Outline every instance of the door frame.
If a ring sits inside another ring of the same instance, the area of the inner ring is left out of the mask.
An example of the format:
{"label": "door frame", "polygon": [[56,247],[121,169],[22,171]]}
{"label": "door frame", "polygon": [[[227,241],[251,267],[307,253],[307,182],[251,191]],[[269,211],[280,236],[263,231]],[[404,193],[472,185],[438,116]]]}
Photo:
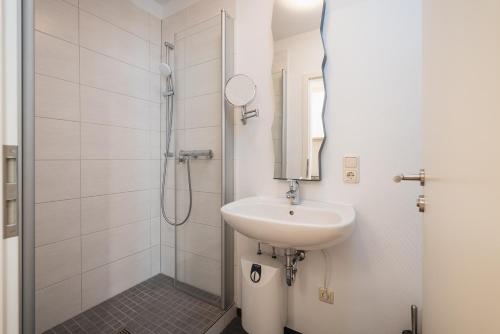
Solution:
{"label": "door frame", "polygon": [[27,334],[32,334],[36,332],[35,317],[35,214],[35,141],[34,137],[35,87],[34,20],[34,0],[22,0],[22,123],[21,140],[22,148],[21,152],[22,180],[22,187],[20,196],[22,203],[20,238],[21,242],[21,269],[22,273],[21,284],[21,328],[20,333]]}

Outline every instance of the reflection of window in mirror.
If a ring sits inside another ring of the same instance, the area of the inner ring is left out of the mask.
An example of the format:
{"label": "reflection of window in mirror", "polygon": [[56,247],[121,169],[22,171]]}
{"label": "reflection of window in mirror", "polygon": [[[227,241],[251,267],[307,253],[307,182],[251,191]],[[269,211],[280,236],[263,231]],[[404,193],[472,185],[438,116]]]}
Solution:
{"label": "reflection of window in mirror", "polygon": [[321,74],[311,74],[303,76],[302,83],[302,109],[301,130],[302,136],[301,140],[302,150],[302,162],[301,160],[302,175],[309,179],[316,180],[320,178],[319,163],[319,152],[324,138],[324,134],[322,118],[324,98],[325,97],[323,79]]}
{"label": "reflection of window in mirror", "polygon": [[309,120],[308,125],[309,129],[308,147],[309,145],[308,154],[308,168],[307,175],[313,179],[319,178],[319,153],[324,137],[324,132],[322,119],[323,107],[325,95],[323,79],[321,75],[320,77],[309,78],[307,87],[308,97],[308,110]]}

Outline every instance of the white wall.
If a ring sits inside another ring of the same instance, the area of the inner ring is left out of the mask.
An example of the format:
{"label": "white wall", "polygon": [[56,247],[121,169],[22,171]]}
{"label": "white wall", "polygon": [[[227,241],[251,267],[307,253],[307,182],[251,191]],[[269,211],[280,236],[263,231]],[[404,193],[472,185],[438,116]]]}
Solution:
{"label": "white wall", "polygon": [[[421,217],[416,211],[414,202],[421,189],[415,184],[394,184],[391,176],[401,172],[414,172],[420,168],[420,136],[421,12],[419,0],[327,0],[325,39],[328,62],[326,70],[327,91],[326,130],[327,140],[323,157],[323,180],[317,183],[301,184],[303,198],[327,201],[343,201],[354,204],[357,211],[357,229],[348,241],[329,250],[331,262],[331,286],[335,291],[335,305],[320,303],[317,299],[317,289],[322,283],[324,265],[320,252],[307,253],[307,259],[300,265],[297,282],[289,291],[289,327],[307,334],[397,333],[409,327],[409,306],[413,303],[421,306]],[[271,69],[273,52],[272,47],[271,22],[273,3],[267,0],[238,0],[237,5],[236,72],[250,74],[258,85],[258,95],[254,104],[260,108],[261,116],[248,122],[246,126],[236,125],[236,197],[240,198],[257,194],[270,195],[283,195],[286,190],[286,183],[273,180],[273,154],[271,128],[273,117]],[[361,158],[361,183],[356,185],[343,184],[341,172],[342,158],[344,154],[358,154]],[[240,236],[237,239],[237,254],[254,253],[255,242]],[[234,274],[239,275],[237,259]]]}

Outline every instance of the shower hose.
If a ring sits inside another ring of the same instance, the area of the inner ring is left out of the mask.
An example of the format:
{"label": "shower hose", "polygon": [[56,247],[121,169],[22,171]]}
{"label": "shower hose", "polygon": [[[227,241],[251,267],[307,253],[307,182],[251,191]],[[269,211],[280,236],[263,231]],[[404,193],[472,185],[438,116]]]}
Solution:
{"label": "shower hose", "polygon": [[[168,159],[169,153],[168,155],[171,140],[173,117],[173,94],[168,94],[167,96],[166,111],[167,117],[166,150],[164,156],[164,162],[163,167],[160,200],[161,213],[165,221],[169,224],[173,226],[180,226],[186,223],[191,215],[192,207],[192,191],[191,178],[190,161],[190,157],[186,157],[182,160],[185,161],[187,165],[187,175],[189,194],[189,204],[188,211],[184,219],[178,223],[174,217],[174,221],[170,220],[167,214],[166,206],[165,201],[165,197],[167,181]],[[171,82],[169,84],[172,92],[174,91]],[[175,167],[175,154],[174,156],[174,169]]]}

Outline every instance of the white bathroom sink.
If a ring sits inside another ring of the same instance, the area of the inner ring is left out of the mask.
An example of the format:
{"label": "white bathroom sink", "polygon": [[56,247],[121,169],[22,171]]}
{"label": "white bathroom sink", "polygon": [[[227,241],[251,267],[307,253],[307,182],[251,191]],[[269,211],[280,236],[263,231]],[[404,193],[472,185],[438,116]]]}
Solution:
{"label": "white bathroom sink", "polygon": [[311,250],[327,248],[344,240],[349,237],[354,228],[355,214],[353,207],[349,205],[311,201],[303,201],[298,205],[291,205],[286,198],[250,197],[224,205],[221,209],[223,218],[236,230],[246,236],[277,247],[286,248],[293,248],[303,250]]}

